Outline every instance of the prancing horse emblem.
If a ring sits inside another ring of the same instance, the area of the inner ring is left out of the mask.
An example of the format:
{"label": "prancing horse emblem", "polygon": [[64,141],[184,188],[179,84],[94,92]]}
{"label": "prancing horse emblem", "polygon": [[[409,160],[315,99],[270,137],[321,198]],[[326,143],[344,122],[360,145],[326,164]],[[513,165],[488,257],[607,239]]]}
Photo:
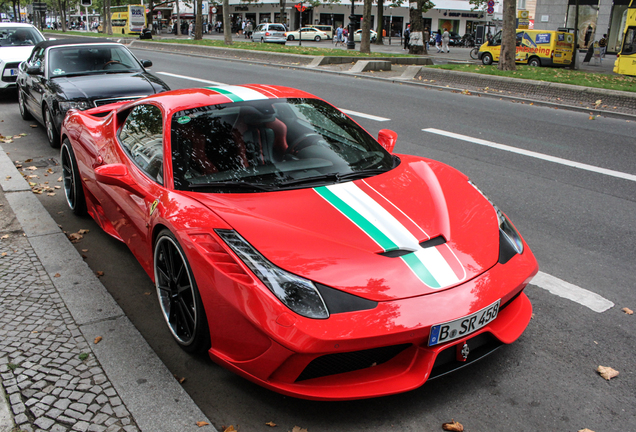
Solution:
{"label": "prancing horse emblem", "polygon": [[465,343],[464,344],[461,351],[461,356],[462,354],[464,361],[465,359],[466,361],[470,351],[468,344],[466,343]]}

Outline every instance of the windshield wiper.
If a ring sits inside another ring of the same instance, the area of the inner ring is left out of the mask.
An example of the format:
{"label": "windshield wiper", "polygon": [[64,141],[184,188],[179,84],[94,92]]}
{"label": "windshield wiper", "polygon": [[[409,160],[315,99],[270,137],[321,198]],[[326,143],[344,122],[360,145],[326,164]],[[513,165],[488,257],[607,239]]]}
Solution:
{"label": "windshield wiper", "polygon": [[238,181],[222,181],[220,182],[196,183],[191,183],[187,186],[191,189],[223,189],[227,188],[229,189],[233,188],[238,189],[245,189],[253,191],[271,191],[274,189],[271,187],[254,183]]}
{"label": "windshield wiper", "polygon": [[333,182],[337,183],[370,177],[371,176],[381,174],[390,170],[388,169],[370,169],[366,170],[356,171],[342,174],[340,173],[330,173],[318,176],[313,176],[285,181],[277,184],[277,186],[285,188],[290,186],[307,185],[315,184],[322,185],[326,183]]}

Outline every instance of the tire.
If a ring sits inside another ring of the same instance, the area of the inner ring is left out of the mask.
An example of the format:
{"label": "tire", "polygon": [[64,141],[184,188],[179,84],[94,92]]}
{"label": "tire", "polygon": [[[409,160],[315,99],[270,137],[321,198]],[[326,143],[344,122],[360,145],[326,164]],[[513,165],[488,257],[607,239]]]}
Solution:
{"label": "tire", "polygon": [[295,37],[293,35],[289,35],[287,39],[287,40],[291,41],[294,41]]}
{"label": "tire", "polygon": [[186,257],[175,236],[169,230],[165,229],[158,234],[154,250],[154,265],[155,283],[160,306],[163,316],[174,339],[183,350],[190,353],[207,351],[211,345],[208,325],[206,316],[195,280]]}
{"label": "tire", "polygon": [[60,138],[59,133],[56,128],[54,122],[54,118],[48,106],[44,105],[43,109],[45,125],[46,130],[49,143],[52,148],[60,148]]}
{"label": "tire", "polygon": [[470,57],[475,60],[479,58],[479,49],[477,46],[470,51]]}
{"label": "tire", "polygon": [[62,167],[63,179],[63,187],[67,203],[72,212],[76,215],[81,216],[86,213],[86,204],[84,192],[76,160],[72,146],[68,139],[64,139],[60,153],[60,159]]}
{"label": "tire", "polygon": [[484,53],[482,57],[482,63],[485,65],[490,65],[493,63],[493,59],[491,54],[489,53]]}
{"label": "tire", "polygon": [[33,117],[26,107],[26,105],[22,91],[20,87],[18,87],[18,100],[20,113],[23,120],[29,120],[33,119]]}
{"label": "tire", "polygon": [[531,57],[528,61],[528,66],[539,67],[541,67],[541,62],[539,58],[537,57]]}
{"label": "tire", "polygon": [[320,42],[321,41],[321,37],[319,36],[315,36],[314,40],[317,42]]}

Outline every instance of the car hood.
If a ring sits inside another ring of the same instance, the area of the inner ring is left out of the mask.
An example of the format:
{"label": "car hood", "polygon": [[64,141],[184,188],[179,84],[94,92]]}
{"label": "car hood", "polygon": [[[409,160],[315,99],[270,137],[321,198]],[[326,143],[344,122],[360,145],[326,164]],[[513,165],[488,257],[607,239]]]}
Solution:
{"label": "car hood", "polygon": [[241,194],[195,194],[198,200],[221,217],[268,259],[282,268],[316,282],[376,301],[380,301],[424,295],[453,287],[477,276],[497,263],[499,251],[499,233],[496,213],[492,206],[468,181],[467,177],[447,165],[430,160],[402,155],[402,164],[389,172],[369,178],[323,187],[265,193]]}
{"label": "car hood", "polygon": [[94,75],[88,75],[64,77],[56,77],[50,80],[52,86],[55,87],[57,92],[64,95],[67,100],[82,99],[87,99],[91,100],[130,96],[143,96],[157,93],[169,89],[161,80],[147,73],[118,73],[114,74]]}
{"label": "car hood", "polygon": [[0,60],[5,63],[17,62],[21,62],[27,60],[33,49],[33,45],[29,46],[5,47],[0,47]]}

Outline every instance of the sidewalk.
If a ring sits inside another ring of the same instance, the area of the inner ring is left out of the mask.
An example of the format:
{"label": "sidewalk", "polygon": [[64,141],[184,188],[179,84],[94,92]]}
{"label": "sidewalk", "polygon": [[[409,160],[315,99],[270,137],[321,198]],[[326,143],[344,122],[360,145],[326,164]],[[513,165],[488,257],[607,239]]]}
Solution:
{"label": "sidewalk", "polygon": [[0,318],[0,432],[127,431],[216,431],[212,425],[197,427],[196,422],[210,422],[169,372],[86,264],[38,200],[4,151],[0,150]]}

